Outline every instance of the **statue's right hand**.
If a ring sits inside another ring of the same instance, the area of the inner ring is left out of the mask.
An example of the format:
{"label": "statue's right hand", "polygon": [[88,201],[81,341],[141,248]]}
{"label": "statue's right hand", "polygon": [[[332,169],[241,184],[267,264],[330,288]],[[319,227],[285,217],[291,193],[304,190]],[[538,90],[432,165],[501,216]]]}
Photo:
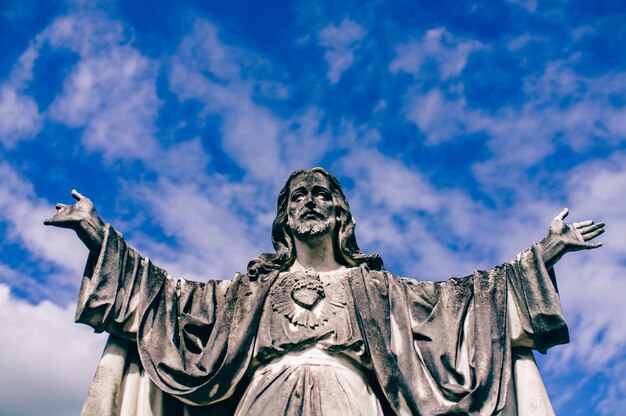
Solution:
{"label": "statue's right hand", "polygon": [[90,199],[83,196],[75,190],[72,190],[70,195],[78,201],[73,205],[69,205],[60,203],[56,205],[56,214],[52,217],[44,221],[44,225],[50,225],[63,228],[73,229],[77,231],[81,228],[81,224],[91,219],[94,215],[97,216],[94,206]]}
{"label": "statue's right hand", "polygon": [[71,196],[78,201],[74,205],[58,204],[56,206],[57,213],[52,217],[44,221],[44,224],[74,230],[90,250],[100,249],[103,240],[105,224],[102,221],[97,213],[93,204],[90,199],[85,197],[75,190],[71,190]]}

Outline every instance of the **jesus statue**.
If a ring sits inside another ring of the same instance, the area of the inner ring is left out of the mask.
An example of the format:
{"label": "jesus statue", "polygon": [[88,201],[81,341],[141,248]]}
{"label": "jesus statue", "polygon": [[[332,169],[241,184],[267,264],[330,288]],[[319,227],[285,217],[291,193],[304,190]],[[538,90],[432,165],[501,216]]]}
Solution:
{"label": "jesus statue", "polygon": [[567,208],[552,220],[546,237],[507,263],[463,277],[434,282],[402,278],[387,272],[379,255],[362,253],[356,243],[354,218],[338,180],[322,168],[294,171],[278,195],[277,213],[272,228],[273,253],[263,253],[249,262],[247,272],[226,280],[191,281],[172,276],[127,245],[120,233],[100,219],[91,201],[74,190],[75,205],[57,204],[57,213],[44,224],[72,229],[90,250],[77,305],[76,321],[110,335],[83,409],[82,415],[252,415],[369,416],[396,415],[549,415],[553,412],[532,354],[569,341],[555,280],[554,265],[565,253],[601,246],[592,240],[604,231],[604,224],[591,221],[565,223]]}

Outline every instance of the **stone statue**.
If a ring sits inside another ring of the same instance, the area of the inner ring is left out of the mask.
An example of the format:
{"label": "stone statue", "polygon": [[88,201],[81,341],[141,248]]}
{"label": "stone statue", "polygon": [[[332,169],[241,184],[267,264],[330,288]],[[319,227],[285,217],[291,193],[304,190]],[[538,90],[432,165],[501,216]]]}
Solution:
{"label": "stone statue", "polygon": [[91,201],[74,190],[75,205],[57,204],[57,213],[44,224],[73,229],[90,250],[79,297],[76,320],[111,334],[83,409],[83,415],[407,415],[540,415],[553,413],[530,349],[544,352],[550,347],[570,341],[559,302],[553,266],[567,252],[600,247],[600,243],[589,242],[604,231],[604,224],[587,221],[566,225],[567,208],[552,220],[547,237],[506,264],[442,282],[428,282],[398,277],[387,272],[379,255],[361,253],[355,239],[355,223],[338,179],[321,168],[294,171],[279,194],[277,214],[271,231],[275,253],[264,253],[250,262],[246,274],[237,274],[230,280],[189,281],[173,277],[128,246],[120,234],[100,219]]}

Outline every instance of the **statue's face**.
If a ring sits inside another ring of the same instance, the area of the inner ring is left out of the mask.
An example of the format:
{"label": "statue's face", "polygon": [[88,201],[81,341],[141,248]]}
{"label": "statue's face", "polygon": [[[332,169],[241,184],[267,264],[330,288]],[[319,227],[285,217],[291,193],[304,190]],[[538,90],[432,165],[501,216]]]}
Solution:
{"label": "statue's face", "polygon": [[335,213],[336,209],[336,205],[333,199],[328,179],[319,172],[311,172],[302,174],[293,179],[290,185],[290,189],[288,209],[288,224],[295,237],[299,238],[303,238],[325,234],[333,231],[336,225]]}

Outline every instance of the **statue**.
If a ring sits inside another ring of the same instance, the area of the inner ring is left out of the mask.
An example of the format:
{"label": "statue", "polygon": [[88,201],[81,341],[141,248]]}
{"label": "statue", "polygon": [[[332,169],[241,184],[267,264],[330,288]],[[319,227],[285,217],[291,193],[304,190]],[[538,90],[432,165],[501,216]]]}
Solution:
{"label": "statue", "polygon": [[227,415],[462,415],[540,415],[553,413],[530,349],[542,351],[570,340],[561,310],[553,267],[566,252],[597,248],[602,244],[590,241],[604,232],[604,224],[585,221],[566,225],[567,208],[552,220],[546,238],[506,264],[442,282],[427,282],[398,277],[387,272],[379,255],[360,252],[355,236],[355,223],[338,179],[321,168],[294,171],[280,192],[271,236],[276,253],[263,253],[249,263],[246,274],[236,274],[231,280],[196,282],[173,277],[127,245],[119,233],[100,219],[91,201],[74,190],[75,205],[57,204],[57,213],[44,224],[73,229],[90,250],[78,302],[76,321],[111,334],[81,414],[85,415]]}

